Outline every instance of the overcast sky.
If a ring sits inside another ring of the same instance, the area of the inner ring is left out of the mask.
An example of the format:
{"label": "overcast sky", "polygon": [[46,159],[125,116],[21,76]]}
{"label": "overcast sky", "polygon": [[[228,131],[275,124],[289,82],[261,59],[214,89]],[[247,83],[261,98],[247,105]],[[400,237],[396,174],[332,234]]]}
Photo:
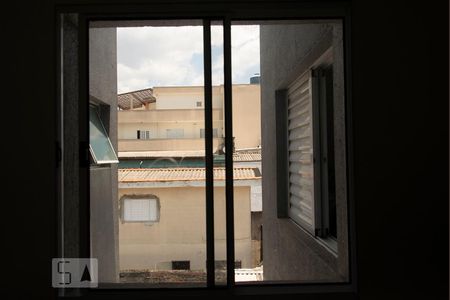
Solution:
{"label": "overcast sky", "polygon": [[[182,27],[152,27],[118,28],[117,32],[118,52],[118,92],[120,93],[157,86],[203,85],[203,41],[202,36],[203,30],[201,26],[184,26]],[[249,83],[249,78],[256,73],[259,73],[259,26],[232,26],[232,69],[233,83]],[[212,58],[213,84],[223,84],[223,34],[222,27],[212,25]]]}

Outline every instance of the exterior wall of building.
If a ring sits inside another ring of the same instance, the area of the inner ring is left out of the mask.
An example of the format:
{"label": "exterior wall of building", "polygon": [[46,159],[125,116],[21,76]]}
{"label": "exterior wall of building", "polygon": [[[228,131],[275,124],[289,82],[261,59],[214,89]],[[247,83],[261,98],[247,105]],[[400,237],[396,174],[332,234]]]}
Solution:
{"label": "exterior wall of building", "polygon": [[232,85],[233,111],[233,135],[235,138],[235,149],[250,148],[254,148],[261,145],[261,113],[260,90],[260,84],[252,84],[246,85]]}
{"label": "exterior wall of building", "polygon": [[[206,262],[205,187],[171,187],[169,188],[124,188],[119,190],[119,199],[125,195],[151,194],[157,196],[160,202],[160,221],[150,226],[142,223],[120,223],[119,227],[120,253],[120,270],[137,269],[171,269],[171,261],[178,260],[190,260],[191,270],[205,270]],[[251,228],[250,205],[250,187],[240,186],[235,188],[234,200],[235,216],[236,261],[241,260],[243,269],[252,265],[251,251]],[[225,193],[223,187],[215,187],[215,216],[216,260],[226,260],[225,246],[226,234],[225,227]]]}
{"label": "exterior wall of building", "polygon": [[[176,151],[205,150],[205,143],[204,139],[196,138],[198,139],[171,139],[149,140],[120,140],[118,146],[120,151],[166,151]],[[214,138],[213,141],[213,149],[218,149],[224,138]]]}
{"label": "exterior wall of building", "polygon": [[[143,110],[141,111],[119,111],[119,126],[118,136],[120,140],[125,139],[137,139],[137,130],[146,130],[150,131],[150,139],[167,139],[167,129],[183,129],[184,133],[183,138],[201,138],[200,131],[205,128],[204,121],[204,110],[174,110],[152,111]],[[222,127],[223,129],[223,123],[222,119],[216,119],[212,126],[217,129],[218,137],[223,136]],[[219,118],[222,113],[220,109],[213,112],[213,117]]]}
{"label": "exterior wall of building", "polygon": [[[187,86],[185,87],[153,87],[153,94],[157,100],[156,103],[156,110],[167,109],[204,109],[204,86]],[[213,86],[213,108],[223,108],[223,86]],[[197,102],[201,102],[201,107],[197,107]]]}
{"label": "exterior wall of building", "polygon": [[[341,37],[341,26],[337,24],[332,25],[321,24],[285,25],[271,25],[261,26],[260,32],[261,48],[261,75],[262,127],[263,146],[262,161],[264,168],[264,175],[262,179],[263,208],[263,221],[264,280],[335,281],[344,281],[348,279],[348,244],[347,236],[345,164],[344,110],[343,73],[343,57]],[[335,130],[335,161],[336,173],[343,176],[336,176],[336,193],[338,240],[338,253],[337,257],[333,254],[316,239],[288,218],[277,218],[277,177],[276,155],[277,149],[273,144],[276,139],[275,104],[275,90],[283,89],[312,65],[308,61],[315,61],[320,55],[318,48],[321,44],[333,45],[334,64],[333,68],[336,80],[334,84]]]}
{"label": "exterior wall of building", "polygon": [[[155,105],[156,109],[141,109],[118,111],[119,128],[118,133],[120,151],[135,151],[145,145],[128,141],[137,139],[137,130],[150,130],[150,139],[167,139],[167,129],[183,129],[184,133],[182,138],[189,139],[201,138],[200,132],[204,127],[204,116],[203,87],[153,87],[153,93],[157,100]],[[258,84],[242,84],[233,86],[233,133],[236,149],[258,147],[261,143],[260,88]],[[224,137],[224,118],[223,103],[224,93],[223,86],[213,86],[213,128],[217,130],[217,137]],[[172,148],[164,148],[168,144],[164,141],[159,142],[153,142],[148,146],[153,149],[141,149],[144,150],[167,150]],[[180,150],[200,150],[205,147],[203,142],[200,148],[189,148],[189,143],[184,142]],[[202,107],[196,107],[196,101],[202,101]]]}
{"label": "exterior wall of building", "polygon": [[[117,200],[117,164],[112,164],[99,167],[93,166],[90,170],[90,198],[91,206],[90,210],[91,224],[91,255],[98,259],[98,273],[100,282],[118,282],[118,258],[118,218],[116,206]],[[89,33],[89,89],[90,97],[100,105],[101,118],[108,133],[113,147],[117,152],[117,75],[116,28],[90,28]]]}

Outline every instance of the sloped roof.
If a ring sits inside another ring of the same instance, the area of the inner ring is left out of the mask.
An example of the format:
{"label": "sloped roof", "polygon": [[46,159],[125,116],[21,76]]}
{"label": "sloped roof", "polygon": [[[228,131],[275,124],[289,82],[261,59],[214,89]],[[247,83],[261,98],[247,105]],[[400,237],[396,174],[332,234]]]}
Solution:
{"label": "sloped roof", "polygon": [[125,110],[129,110],[130,108],[130,102],[132,99],[133,103],[133,107],[136,108],[140,107],[147,103],[155,102],[156,100],[154,96],[153,95],[153,89],[151,88],[146,88],[148,89],[144,89],[130,92],[124,93],[118,95],[118,105],[121,109]]}
{"label": "sloped roof", "polygon": [[250,150],[238,150],[234,153],[233,154],[233,161],[239,162],[242,161],[261,161],[261,149],[252,149]]}
{"label": "sloped roof", "polygon": [[[143,168],[141,169],[118,169],[118,179],[121,183],[144,182],[156,182],[179,181],[205,181],[205,168]],[[241,168],[234,168],[233,176],[234,180],[247,180],[260,179],[261,177],[258,168],[239,167]],[[225,180],[225,168],[214,168],[214,180]]]}

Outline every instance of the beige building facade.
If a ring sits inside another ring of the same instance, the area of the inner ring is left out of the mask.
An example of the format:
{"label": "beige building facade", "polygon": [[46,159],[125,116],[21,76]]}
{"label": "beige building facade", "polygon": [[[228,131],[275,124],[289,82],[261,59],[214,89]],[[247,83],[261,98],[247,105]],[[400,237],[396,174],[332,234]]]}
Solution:
{"label": "beige building facade", "polygon": [[[204,149],[204,88],[200,86],[191,86],[187,87],[154,87],[142,102],[136,101],[136,94],[130,93],[119,95],[119,103],[121,99],[126,103],[118,113],[118,126],[119,152],[136,151],[150,151],[173,150],[186,151]],[[255,148],[261,146],[260,117],[260,84],[239,84],[233,86],[233,133],[236,149],[249,148]],[[213,121],[214,151],[223,144],[224,132],[224,93],[223,86],[213,86]],[[143,93],[141,90],[136,93]]]}
{"label": "beige building facade", "polygon": [[[120,206],[119,239],[120,271],[149,269],[154,270],[172,270],[175,262],[189,262],[189,270],[206,270],[206,230],[204,169],[187,168],[182,170],[177,169],[125,169],[119,170],[119,202]],[[235,168],[234,208],[235,216],[235,260],[244,268],[254,268],[254,261],[252,253],[250,186],[260,179],[260,175],[253,168]],[[219,180],[215,185],[214,193],[215,227],[215,261],[226,261],[226,245],[225,200],[224,182]],[[124,202],[128,199],[150,199],[156,199],[156,209],[154,221],[148,222],[127,221],[126,217],[129,213]],[[216,170],[219,179],[224,177],[225,169]]]}

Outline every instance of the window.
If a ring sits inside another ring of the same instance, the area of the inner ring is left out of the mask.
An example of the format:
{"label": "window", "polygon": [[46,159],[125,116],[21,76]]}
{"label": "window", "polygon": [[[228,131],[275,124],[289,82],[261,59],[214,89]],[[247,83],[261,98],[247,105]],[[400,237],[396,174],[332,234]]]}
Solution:
{"label": "window", "polygon": [[[278,90],[277,95],[277,125],[278,141],[282,146],[279,155],[279,171],[283,174],[283,165],[286,165],[287,175],[280,174],[278,184],[285,187],[286,191],[280,190],[278,200],[278,217],[288,217],[315,237],[327,239],[328,245],[337,252],[335,241],[337,237],[336,210],[334,143],[333,83],[333,69],[329,50],[317,61],[299,77],[290,84],[286,90]],[[282,199],[287,199],[286,204]]]}
{"label": "window", "polygon": [[101,164],[118,163],[118,159],[105,128],[100,118],[99,114],[98,107],[90,104],[89,109],[89,147],[92,158],[95,164]]}
{"label": "window", "polygon": [[[213,137],[216,138],[218,137],[218,130],[217,128],[213,128]],[[200,130],[200,138],[204,138],[205,136],[205,129],[203,128],[201,129]]]}
{"label": "window", "polygon": [[122,200],[122,222],[159,222],[159,203],[157,198],[153,196],[149,196],[145,198],[141,198],[125,197]]}
{"label": "window", "polygon": [[201,101],[197,101],[196,103],[196,107],[202,107],[202,102]]}
{"label": "window", "polygon": [[137,130],[137,139],[150,139],[150,131],[146,130]]}
{"label": "window", "polygon": [[[119,169],[117,182],[109,180],[109,184],[116,184],[119,191],[111,192],[123,200],[119,202],[122,222],[158,223],[160,213],[165,221],[150,227],[120,223],[123,238],[120,242],[122,259],[118,262],[108,246],[106,253],[112,253],[108,261],[120,263],[123,271],[143,266],[144,259],[137,259],[137,252],[146,254],[145,262],[153,270],[187,269],[200,270],[207,275],[201,278],[199,286],[215,287],[221,285],[236,286],[234,269],[264,269],[263,283],[270,285],[277,282],[299,284],[310,282],[349,283],[347,252],[337,258],[335,252],[324,258],[323,252],[329,249],[315,245],[328,238],[341,239],[348,223],[341,212],[347,209],[345,191],[336,197],[336,191],[346,190],[345,174],[334,176],[335,168],[345,169],[345,141],[333,130],[346,133],[343,124],[332,122],[335,115],[344,123],[346,119],[334,111],[335,107],[344,111],[345,98],[336,105],[333,72],[344,76],[342,57],[337,52],[335,65],[311,62],[309,57],[342,43],[339,20],[329,25],[327,20],[320,20],[316,23],[304,20],[276,21],[225,21],[223,27],[223,46],[224,84],[216,89],[212,82],[211,39],[211,20],[201,20],[203,27],[204,54],[197,55],[204,58],[204,112],[190,108],[191,112],[175,109],[180,105],[175,98],[159,98],[159,102],[168,101],[174,109],[161,109],[161,124],[154,133],[171,140],[158,139],[144,143],[137,141],[123,140],[121,145],[129,147],[128,153],[121,148],[121,157],[143,158],[150,157],[153,163],[166,156],[174,156],[173,162],[179,163],[176,168],[157,168],[157,163],[153,167],[130,170]],[[231,70],[236,53],[241,47],[231,47],[233,33],[237,38],[241,26],[257,26],[256,42],[261,48],[249,47],[252,52],[261,54],[261,63],[255,63],[255,68],[261,66],[261,85],[248,84],[248,77],[234,85]],[[260,184],[266,184],[262,190],[267,219],[258,220],[252,209],[252,201]],[[264,224],[264,264],[258,259],[263,256],[261,245],[251,238],[253,228],[261,228]],[[225,168],[213,165],[217,148],[225,146],[234,150],[225,152]],[[143,127],[124,125],[139,139],[149,138],[149,131],[136,129]],[[197,129],[204,140],[175,140],[185,137],[185,128],[189,137],[194,137]],[[130,112],[130,115],[159,114],[157,104],[154,110]],[[181,243],[196,256],[179,255]],[[217,280],[219,265],[226,266],[224,279]],[[111,228],[111,242],[116,240],[115,226],[105,223],[104,227]],[[330,34],[334,40],[324,47],[321,38]],[[104,238],[93,236],[92,245],[103,244]],[[155,242],[159,237],[170,242],[170,248]],[[221,136],[225,136],[223,145],[216,145],[219,127]],[[261,163],[269,177],[261,183]],[[184,167],[193,162],[204,162],[204,167]],[[167,232],[160,229],[169,218],[172,222]],[[333,156],[334,147],[341,139],[340,152]],[[287,55],[276,50],[291,48],[296,50]],[[281,155],[285,161],[278,165],[274,155]],[[194,242],[206,251],[192,251]],[[104,30],[104,24],[100,21],[92,28]],[[346,250],[348,240],[343,240],[338,247]],[[143,196],[138,194],[159,194],[162,201],[153,196]],[[119,217],[111,212],[109,220],[116,221]],[[272,204],[278,204],[280,221]],[[93,192],[88,203],[96,204]],[[199,95],[193,95],[189,101],[197,101]],[[156,117],[146,118],[142,120],[159,121]],[[276,197],[276,193],[285,193],[285,197]],[[204,126],[197,126],[197,121],[204,121]],[[169,202],[166,196],[169,192],[173,194]],[[113,197],[103,192],[107,201]],[[223,91],[223,97],[212,97]],[[261,151],[261,142],[268,151]],[[252,95],[244,90],[252,88]],[[206,130],[213,133],[206,137]],[[125,27],[131,24],[119,22]],[[251,119],[258,114],[260,119]],[[336,214],[341,218],[336,223]],[[177,255],[168,255],[169,250]],[[123,228],[129,230],[125,236]],[[344,95],[342,85],[340,95]]]}
{"label": "window", "polygon": [[190,270],[190,261],[172,261],[172,270]]}
{"label": "window", "polygon": [[184,136],[184,129],[166,129],[167,138],[170,139],[183,138]]}

